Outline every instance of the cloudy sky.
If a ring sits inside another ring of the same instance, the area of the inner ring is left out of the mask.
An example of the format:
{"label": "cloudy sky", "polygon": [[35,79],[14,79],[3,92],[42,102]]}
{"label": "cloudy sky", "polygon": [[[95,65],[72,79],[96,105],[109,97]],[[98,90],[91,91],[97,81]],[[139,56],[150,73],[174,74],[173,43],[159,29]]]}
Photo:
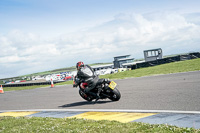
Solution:
{"label": "cloudy sky", "polygon": [[112,62],[114,56],[129,54],[134,58],[143,58],[143,50],[158,48],[163,48],[163,55],[166,55],[200,51],[200,0],[0,0],[0,79],[28,74],[61,68],[75,66],[76,62],[81,61],[85,62],[86,64],[104,62]]}

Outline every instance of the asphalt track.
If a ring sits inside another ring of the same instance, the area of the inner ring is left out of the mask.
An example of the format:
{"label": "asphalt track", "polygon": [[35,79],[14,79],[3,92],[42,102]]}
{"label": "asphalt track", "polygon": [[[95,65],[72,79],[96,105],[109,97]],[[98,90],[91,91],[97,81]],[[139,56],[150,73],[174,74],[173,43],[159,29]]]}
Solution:
{"label": "asphalt track", "polygon": [[[0,109],[0,115],[6,116],[6,112],[7,114],[12,116],[10,110],[14,111],[18,110],[22,110],[37,111],[28,115],[39,116],[52,116],[48,114],[54,114],[54,117],[60,116],[53,112],[59,112],[61,113],[60,117],[68,117],[69,114],[75,114],[71,112],[79,112],[73,116],[80,118],[86,118],[91,116],[94,119],[100,116],[107,116],[105,117],[112,116],[109,112],[114,112],[115,116],[119,118],[118,113],[123,113],[119,116],[128,116],[120,118],[121,119],[128,122],[136,121],[139,122],[145,122],[154,124],[158,124],[167,123],[171,125],[175,125],[183,127],[189,127],[200,128],[200,89],[200,71],[191,72],[174,74],[145,77],[124,79],[122,80],[114,80],[118,83],[118,87],[120,91],[122,96],[120,100],[121,101],[113,102],[107,99],[105,100],[100,100],[95,104],[92,102],[86,102],[79,96],[78,92],[78,88],[72,88],[72,85],[58,86],[52,88],[48,87],[44,88],[39,88],[31,90],[27,90],[6,92],[0,95],[0,102],[1,100]],[[138,113],[141,113],[138,118],[137,116],[135,120],[135,115],[138,116]],[[114,119],[122,122],[124,122],[120,120]],[[75,111],[72,109],[76,109]],[[122,114],[127,113],[129,114]]]}

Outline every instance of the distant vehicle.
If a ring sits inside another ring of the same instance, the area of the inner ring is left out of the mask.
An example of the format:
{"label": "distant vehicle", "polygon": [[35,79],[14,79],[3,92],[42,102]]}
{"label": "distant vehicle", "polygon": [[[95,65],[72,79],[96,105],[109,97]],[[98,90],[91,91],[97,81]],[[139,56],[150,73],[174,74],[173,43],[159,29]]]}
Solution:
{"label": "distant vehicle", "polygon": [[118,69],[113,69],[109,68],[107,69],[103,69],[95,71],[97,75],[103,75],[108,74],[117,73],[118,71]]}
{"label": "distant vehicle", "polygon": [[117,73],[118,71],[118,69],[112,69],[111,71],[111,75],[113,73]]}
{"label": "distant vehicle", "polygon": [[129,70],[126,68],[119,68],[118,70],[119,72],[123,72]]}
{"label": "distant vehicle", "polygon": [[6,81],[5,84],[10,84],[12,82]]}
{"label": "distant vehicle", "polygon": [[45,79],[41,77],[40,77],[36,77],[31,80],[36,80]]}
{"label": "distant vehicle", "polygon": [[97,75],[105,75],[105,71],[107,70],[103,69],[100,69],[102,70],[95,71]]}
{"label": "distant vehicle", "polygon": [[112,70],[113,69],[105,69],[104,75],[105,74],[111,74]]}
{"label": "distant vehicle", "polygon": [[63,80],[67,80],[72,79],[72,76],[66,76],[68,77],[64,77]]}

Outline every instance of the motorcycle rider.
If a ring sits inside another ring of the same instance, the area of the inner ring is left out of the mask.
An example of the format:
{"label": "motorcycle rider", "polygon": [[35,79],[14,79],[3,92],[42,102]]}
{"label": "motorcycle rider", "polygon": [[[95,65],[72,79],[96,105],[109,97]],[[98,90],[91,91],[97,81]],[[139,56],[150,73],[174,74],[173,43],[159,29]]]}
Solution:
{"label": "motorcycle rider", "polygon": [[92,68],[88,65],[83,65],[85,64],[81,61],[79,61],[76,65],[77,71],[77,75],[75,77],[76,81],[75,79],[76,82],[73,85],[73,87],[77,87],[79,83],[84,82],[88,83],[88,86],[84,89],[84,93],[89,94],[95,97],[96,97],[96,101],[100,98],[98,92],[97,94],[90,91],[95,88],[96,84],[97,83],[99,79],[98,77]]}

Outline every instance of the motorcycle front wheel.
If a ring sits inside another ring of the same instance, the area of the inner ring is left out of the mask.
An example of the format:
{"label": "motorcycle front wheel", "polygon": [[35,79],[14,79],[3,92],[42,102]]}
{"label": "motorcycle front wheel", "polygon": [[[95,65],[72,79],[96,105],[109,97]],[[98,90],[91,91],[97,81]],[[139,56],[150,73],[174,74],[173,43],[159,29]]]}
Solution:
{"label": "motorcycle front wheel", "polygon": [[79,89],[79,93],[80,95],[84,100],[91,101],[93,100],[90,96],[86,95],[83,91]]}

